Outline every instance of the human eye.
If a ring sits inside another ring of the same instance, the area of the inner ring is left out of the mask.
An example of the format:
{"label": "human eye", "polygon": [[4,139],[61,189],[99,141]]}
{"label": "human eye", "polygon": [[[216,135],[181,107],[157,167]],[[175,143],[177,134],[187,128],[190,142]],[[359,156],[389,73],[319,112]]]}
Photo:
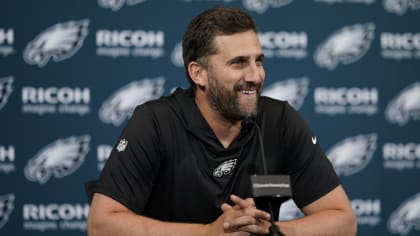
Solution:
{"label": "human eye", "polygon": [[263,65],[264,57],[265,56],[260,56],[256,58],[256,64],[262,66]]}
{"label": "human eye", "polygon": [[240,57],[238,58],[237,58],[232,61],[232,64],[237,65],[245,65],[247,61],[245,58],[241,57]]}

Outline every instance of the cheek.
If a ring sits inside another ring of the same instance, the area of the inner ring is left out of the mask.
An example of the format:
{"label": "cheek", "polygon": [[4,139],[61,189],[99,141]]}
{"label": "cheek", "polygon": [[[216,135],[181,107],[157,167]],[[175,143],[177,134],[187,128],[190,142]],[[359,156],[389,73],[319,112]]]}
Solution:
{"label": "cheek", "polygon": [[264,68],[262,68],[259,70],[259,74],[262,82],[263,80],[264,82],[265,76],[265,72]]}

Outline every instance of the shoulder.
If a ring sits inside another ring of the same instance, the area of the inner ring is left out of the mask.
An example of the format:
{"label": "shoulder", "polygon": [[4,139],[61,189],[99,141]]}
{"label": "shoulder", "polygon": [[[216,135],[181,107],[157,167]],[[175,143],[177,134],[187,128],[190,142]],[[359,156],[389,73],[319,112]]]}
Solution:
{"label": "shoulder", "polygon": [[260,98],[260,116],[267,118],[270,117],[277,119],[283,119],[287,117],[287,116],[290,112],[294,112],[294,110],[287,101],[279,100],[268,97],[262,96]]}
{"label": "shoulder", "polygon": [[135,107],[134,113],[139,113],[144,114],[155,115],[159,114],[159,116],[166,115],[164,114],[169,115],[171,112],[171,96],[167,96],[152,100],[151,100],[139,105]]}

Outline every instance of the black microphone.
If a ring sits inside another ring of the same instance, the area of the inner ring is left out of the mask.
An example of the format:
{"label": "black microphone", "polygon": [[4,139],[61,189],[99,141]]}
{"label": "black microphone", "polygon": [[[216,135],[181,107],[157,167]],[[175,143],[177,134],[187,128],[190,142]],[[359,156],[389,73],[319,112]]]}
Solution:
{"label": "black microphone", "polygon": [[[259,143],[260,155],[261,165],[262,163],[263,174],[259,175],[255,174],[250,176],[252,187],[252,191],[255,203],[257,208],[269,212],[271,216],[271,226],[269,235],[276,236],[284,236],[279,230],[274,223],[275,219],[274,217],[279,215],[279,209],[282,203],[289,199],[292,195],[290,184],[290,176],[286,175],[269,175],[268,173],[265,153],[263,143],[262,133],[258,124],[252,119],[252,118],[248,117],[243,120],[243,124],[253,124],[256,129]],[[273,208],[276,206],[277,210]]]}

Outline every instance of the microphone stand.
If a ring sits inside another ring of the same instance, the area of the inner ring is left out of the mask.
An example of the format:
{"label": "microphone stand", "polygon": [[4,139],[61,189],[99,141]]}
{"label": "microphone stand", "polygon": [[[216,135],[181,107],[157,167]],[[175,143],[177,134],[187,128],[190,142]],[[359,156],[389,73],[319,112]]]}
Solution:
{"label": "microphone stand", "polygon": [[[260,176],[255,175],[251,177],[251,182],[253,183],[253,187],[254,197],[258,197],[256,192],[260,191],[261,196],[267,199],[268,207],[269,212],[271,216],[271,220],[270,235],[273,236],[284,236],[284,234],[280,232],[279,228],[275,225],[274,210],[272,204],[272,198],[282,198],[289,197],[292,195],[290,187],[290,180],[289,176],[279,175],[268,175],[266,163],[266,159],[264,149],[262,136],[261,131],[257,123],[250,119],[246,119],[246,123],[247,122],[253,123],[257,130],[257,134],[259,142],[263,172],[264,175]],[[263,183],[268,181],[273,185],[271,182],[273,182],[279,186],[282,186],[280,190],[278,187],[275,191],[267,189],[267,190],[259,190],[255,189],[255,182],[259,181]],[[262,180],[260,177],[265,178]],[[266,191],[263,194],[262,191]]]}
{"label": "microphone stand", "polygon": [[273,217],[274,217],[273,214],[273,208],[270,200],[268,200],[268,202],[271,218],[271,225],[270,230],[271,236],[284,236],[284,234],[280,232],[279,228],[275,225],[275,221]]}

